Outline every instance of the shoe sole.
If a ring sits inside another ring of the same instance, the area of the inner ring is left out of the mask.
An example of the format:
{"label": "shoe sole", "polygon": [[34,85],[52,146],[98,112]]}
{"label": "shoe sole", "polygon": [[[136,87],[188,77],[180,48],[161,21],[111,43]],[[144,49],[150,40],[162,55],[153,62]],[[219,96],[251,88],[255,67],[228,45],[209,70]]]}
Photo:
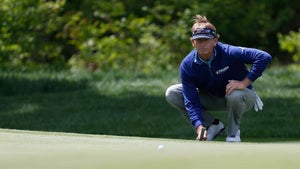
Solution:
{"label": "shoe sole", "polygon": [[240,143],[241,141],[242,140],[234,141],[228,141],[226,140],[227,143]]}

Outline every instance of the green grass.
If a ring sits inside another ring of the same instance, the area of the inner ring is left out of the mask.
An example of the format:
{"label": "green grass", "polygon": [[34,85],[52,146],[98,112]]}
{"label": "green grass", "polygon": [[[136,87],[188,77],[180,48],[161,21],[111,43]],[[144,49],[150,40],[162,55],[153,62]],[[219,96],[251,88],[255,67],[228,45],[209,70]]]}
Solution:
{"label": "green grass", "polygon": [[[93,73],[85,72],[38,72],[24,73],[7,71],[0,74],[0,128],[43,131],[64,132],[126,136],[154,137],[159,138],[195,139],[195,134],[192,128],[182,114],[167,104],[164,97],[165,89],[170,85],[179,82],[178,71],[164,72],[160,74],[152,74],[148,75],[136,73],[120,72],[97,72]],[[262,78],[258,79],[254,84],[265,105],[263,111],[259,112],[252,110],[244,114],[241,126],[243,141],[253,141],[262,142],[300,140],[300,134],[299,130],[300,114],[299,108],[300,102],[300,66],[290,66],[288,67],[273,67],[267,70]],[[227,124],[227,112],[215,112],[215,115]],[[226,136],[221,136],[217,140],[224,140]]]}
{"label": "green grass", "polygon": [[[300,146],[300,142],[272,143],[243,143],[233,144],[222,142],[200,142],[175,139],[154,139],[138,137],[128,137],[97,135],[88,135],[67,133],[32,132],[0,129],[0,167],[10,169],[97,169],[101,168],[106,169],[142,169],[183,169],[205,168],[216,169],[224,168],[237,169],[252,169],[256,168],[271,169],[298,169],[300,164],[299,160]],[[158,149],[158,145],[164,145],[164,149]]]}

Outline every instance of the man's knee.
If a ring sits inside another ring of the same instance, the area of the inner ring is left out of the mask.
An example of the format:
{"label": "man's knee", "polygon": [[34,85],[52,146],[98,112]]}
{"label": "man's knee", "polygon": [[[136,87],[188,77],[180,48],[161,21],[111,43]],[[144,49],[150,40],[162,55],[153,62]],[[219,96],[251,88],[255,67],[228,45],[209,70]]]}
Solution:
{"label": "man's knee", "polygon": [[168,103],[173,104],[175,101],[176,100],[180,99],[178,98],[181,94],[182,96],[182,88],[180,84],[175,84],[177,85],[173,85],[168,88],[165,93],[165,96]]}
{"label": "man's knee", "polygon": [[186,111],[184,104],[184,100],[182,92],[182,85],[180,84],[176,84],[171,86],[167,89],[165,94],[167,102],[172,106],[176,108],[178,110],[182,112],[184,112],[184,114],[187,118]]}
{"label": "man's knee", "polygon": [[169,104],[174,105],[178,104],[179,99],[181,102],[183,98],[182,91],[182,86],[181,84],[171,85],[166,91],[165,94],[166,99]]}
{"label": "man's knee", "polygon": [[242,103],[243,101],[244,95],[242,91],[240,90],[236,90],[232,91],[229,95],[226,95],[226,99],[228,104],[235,104]]}

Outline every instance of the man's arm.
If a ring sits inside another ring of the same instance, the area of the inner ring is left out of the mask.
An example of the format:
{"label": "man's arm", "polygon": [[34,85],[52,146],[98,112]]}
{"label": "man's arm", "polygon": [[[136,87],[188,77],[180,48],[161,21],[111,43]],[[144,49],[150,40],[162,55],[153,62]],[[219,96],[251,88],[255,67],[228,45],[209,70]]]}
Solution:
{"label": "man's arm", "polygon": [[244,47],[240,48],[241,55],[244,63],[251,64],[251,68],[249,74],[248,72],[247,77],[250,81],[254,82],[257,78],[261,76],[263,72],[266,68],[269,63],[271,62],[272,58],[270,54],[264,51],[258,49],[250,48],[242,48]]}
{"label": "man's arm", "polygon": [[184,63],[182,63],[180,67],[180,76],[182,85],[184,101],[184,104],[191,123],[195,128],[196,130],[199,125],[202,125],[203,121],[202,112],[203,111],[201,105],[200,106],[200,101],[198,95],[197,88],[193,79],[190,75],[190,71],[187,67],[186,68]]}
{"label": "man's arm", "polygon": [[245,78],[241,81],[235,80],[233,79],[228,81],[228,83],[226,87],[226,94],[230,94],[233,90],[240,89],[245,89],[259,77],[260,77],[267,66],[270,62],[272,58],[271,55],[264,51],[258,49],[250,48],[238,47],[233,50],[231,54],[239,59],[242,59],[243,62],[247,64],[251,64],[251,68],[250,71]]}

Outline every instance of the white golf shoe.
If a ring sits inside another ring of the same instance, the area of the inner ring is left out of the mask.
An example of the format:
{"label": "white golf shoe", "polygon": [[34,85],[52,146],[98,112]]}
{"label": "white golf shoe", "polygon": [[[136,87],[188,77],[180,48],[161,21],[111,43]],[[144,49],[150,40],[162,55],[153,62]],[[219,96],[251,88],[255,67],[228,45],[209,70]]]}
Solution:
{"label": "white golf shoe", "polygon": [[219,124],[213,125],[215,124],[210,125],[207,130],[207,141],[211,141],[222,132],[225,128],[224,129],[224,124],[220,121],[219,120]]}
{"label": "white golf shoe", "polygon": [[240,130],[238,130],[235,136],[227,136],[226,141],[227,142],[241,142],[240,135]]}

